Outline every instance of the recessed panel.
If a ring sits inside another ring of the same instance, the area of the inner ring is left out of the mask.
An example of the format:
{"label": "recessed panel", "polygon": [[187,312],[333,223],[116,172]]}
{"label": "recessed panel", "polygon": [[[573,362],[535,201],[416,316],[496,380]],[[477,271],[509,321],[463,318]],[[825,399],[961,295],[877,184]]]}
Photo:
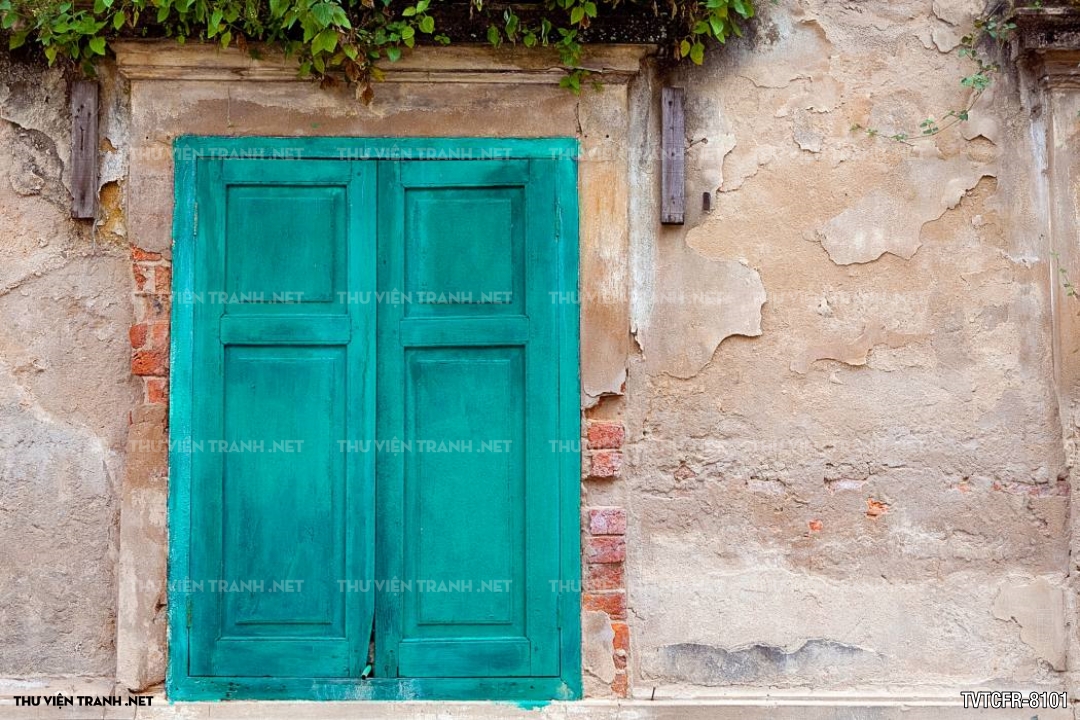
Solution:
{"label": "recessed panel", "polygon": [[521,312],[524,285],[523,206],[521,188],[481,187],[477,188],[414,188],[406,191],[405,300],[407,316],[442,315],[470,315]]}
{"label": "recessed panel", "polygon": [[523,615],[524,508],[523,447],[523,363],[519,348],[412,350],[407,355],[405,492],[406,496],[406,536],[412,538],[405,574],[417,584],[405,597],[406,637],[461,636],[466,627],[471,635],[516,635]]}
{"label": "recessed panel", "polygon": [[344,390],[345,348],[271,347],[227,347],[225,356],[223,440],[208,451],[223,454],[223,570],[220,584],[223,612],[222,636],[303,636],[343,637],[344,607],[338,581],[345,577],[345,464],[341,441],[345,436],[345,405],[340,401]]}
{"label": "recessed panel", "polygon": [[229,186],[227,190],[225,258],[225,304],[249,308],[261,306],[289,306],[333,303],[343,290],[345,250],[344,188],[333,186]]}

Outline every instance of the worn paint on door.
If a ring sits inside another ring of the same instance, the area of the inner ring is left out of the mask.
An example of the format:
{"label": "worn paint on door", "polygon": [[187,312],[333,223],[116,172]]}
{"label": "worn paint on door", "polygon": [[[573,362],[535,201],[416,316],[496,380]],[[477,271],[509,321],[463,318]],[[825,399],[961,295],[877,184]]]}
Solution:
{"label": "worn paint on door", "polygon": [[[171,693],[174,697],[546,699],[580,693],[577,486],[578,393],[576,319],[576,194],[570,141],[418,141],[493,159],[370,161],[383,141],[186,139],[178,152],[172,420],[173,444],[187,440],[191,451],[171,453]],[[273,160],[275,149],[298,145],[305,160]],[[361,680],[374,636],[374,678]],[[193,151],[259,149],[263,159],[243,159],[243,153]]]}

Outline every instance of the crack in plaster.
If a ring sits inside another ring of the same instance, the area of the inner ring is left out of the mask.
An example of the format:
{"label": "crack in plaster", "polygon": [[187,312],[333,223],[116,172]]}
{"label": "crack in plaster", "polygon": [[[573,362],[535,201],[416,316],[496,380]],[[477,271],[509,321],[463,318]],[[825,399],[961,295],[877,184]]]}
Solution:
{"label": "crack in plaster", "polygon": [[999,620],[1015,622],[1019,627],[1021,640],[1036,651],[1038,655],[1052,666],[1054,670],[1062,671],[1066,669],[1066,631],[1063,589],[1050,584],[1045,578],[1039,578],[1033,582],[1023,585],[1002,586],[994,602],[992,615]]}
{"label": "crack in plaster", "polygon": [[709,364],[724,339],[737,335],[752,337],[761,335],[761,312],[766,299],[766,292],[758,272],[741,261],[709,258],[683,242],[661,252],[649,323],[637,333],[637,340],[644,353],[647,367],[651,374],[664,373],[682,379],[693,377]]}
{"label": "crack in plaster", "polygon": [[904,159],[898,169],[889,176],[881,186],[873,189],[854,204],[830,220],[816,232],[816,238],[836,265],[849,265],[873,262],[887,253],[909,261],[921,246],[921,230],[928,223],[940,219],[945,213],[959,205],[963,197],[985,177],[997,177],[997,171],[984,163],[977,163],[964,157],[942,158],[936,154],[926,157],[914,156]]}
{"label": "crack in plaster", "polygon": [[814,363],[824,360],[834,360],[852,366],[863,366],[867,364],[871,351],[878,346],[885,345],[891,348],[898,348],[919,340],[925,339],[926,335],[899,333],[889,330],[882,324],[866,327],[858,337],[851,341],[834,340],[809,347],[803,357],[797,359],[791,363],[791,370],[796,373],[805,375]]}

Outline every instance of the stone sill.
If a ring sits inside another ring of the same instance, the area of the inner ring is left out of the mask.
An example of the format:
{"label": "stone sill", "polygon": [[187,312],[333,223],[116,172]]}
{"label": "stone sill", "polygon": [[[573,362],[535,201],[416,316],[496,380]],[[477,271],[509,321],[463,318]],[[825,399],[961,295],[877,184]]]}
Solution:
{"label": "stone sill", "polygon": [[471,720],[731,720],[834,720],[838,717],[871,718],[875,720],[1010,719],[1037,714],[1040,720],[1073,720],[1072,709],[1048,711],[986,710],[963,710],[959,689],[887,693],[857,692],[816,693],[801,691],[715,691],[708,697],[555,702],[539,707],[524,707],[509,703],[483,702],[272,702],[232,701],[216,703],[169,703],[161,692],[151,693],[151,707],[97,707],[93,708],[15,707],[12,695],[128,695],[109,679],[37,679],[27,680],[0,680],[0,720],[72,719],[131,720],[302,720],[306,718],[325,720],[396,720],[441,718]]}

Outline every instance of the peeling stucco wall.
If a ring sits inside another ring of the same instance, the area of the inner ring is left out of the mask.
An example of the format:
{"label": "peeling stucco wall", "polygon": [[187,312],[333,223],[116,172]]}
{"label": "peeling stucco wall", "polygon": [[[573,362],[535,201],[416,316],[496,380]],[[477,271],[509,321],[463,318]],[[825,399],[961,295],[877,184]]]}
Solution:
{"label": "peeling stucco wall", "polygon": [[[0,356],[0,639],[0,677],[73,675],[111,678],[115,671],[116,564],[118,551],[118,495],[133,388],[124,326],[130,325],[130,270],[118,212],[109,229],[71,220],[67,160],[70,141],[67,84],[61,73],[17,64],[0,53]],[[114,185],[123,178],[123,161],[103,145],[104,183]],[[101,133],[114,148],[127,143],[120,127],[106,124]],[[107,82],[102,104],[122,102]]]}
{"label": "peeling stucco wall", "polygon": [[[704,68],[662,73],[656,81],[686,88],[688,170],[686,226],[655,231],[656,168],[646,150],[634,167],[642,183],[654,183],[634,201],[653,220],[632,238],[632,324],[640,350],[631,361],[626,393],[611,409],[627,425],[620,500],[628,505],[627,560],[634,693],[642,697],[774,688],[837,691],[899,683],[922,689],[1013,682],[1063,686],[1069,561],[1069,468],[1063,447],[1052,361],[1049,257],[1034,109],[1009,73],[977,105],[971,124],[909,146],[852,129],[872,127],[887,135],[917,129],[923,119],[963,105],[967,97],[958,80],[971,71],[954,50],[982,2],[842,2],[782,0],[765,6],[750,41],[708,59]],[[712,194],[711,212],[701,209],[704,192]]]}
{"label": "peeling stucco wall", "polygon": [[[103,79],[102,212],[94,226],[68,219],[66,87],[60,75],[0,64],[0,480],[0,675],[115,675],[131,688],[160,682],[165,666],[166,405],[131,377],[128,328],[150,311],[148,291],[132,275],[131,246],[156,270],[170,262],[172,139],[179,134],[576,136],[582,139],[582,403],[589,423],[627,429],[615,444],[590,439],[582,506],[626,512],[614,558],[603,562],[607,605],[583,613],[585,688],[590,697],[627,691],[639,697],[814,691],[928,692],[960,686],[1064,686],[1075,655],[1075,573],[1070,573],[1070,453],[1076,404],[1061,406],[1062,384],[1080,386],[1053,361],[1054,329],[1080,316],[1054,303],[1039,109],[1011,73],[980,101],[968,125],[910,147],[853,130],[854,125],[898,133],[965,102],[958,80],[968,71],[954,49],[982,3],[975,0],[784,0],[767,4],[747,40],[710,55],[704,67],[667,70],[647,62],[636,79],[578,97],[526,82],[509,92],[497,82],[386,83],[370,107],[358,106],[347,91],[297,84],[287,77],[243,82],[244,68],[214,69],[229,56],[178,50],[174,67],[200,70],[203,80],[180,83],[147,59],[131,90],[106,67]],[[687,225],[659,226],[657,88],[664,83],[687,89]],[[1075,93],[1059,112],[1056,142],[1072,148],[1079,100]],[[1057,341],[1069,357],[1080,331]]]}

